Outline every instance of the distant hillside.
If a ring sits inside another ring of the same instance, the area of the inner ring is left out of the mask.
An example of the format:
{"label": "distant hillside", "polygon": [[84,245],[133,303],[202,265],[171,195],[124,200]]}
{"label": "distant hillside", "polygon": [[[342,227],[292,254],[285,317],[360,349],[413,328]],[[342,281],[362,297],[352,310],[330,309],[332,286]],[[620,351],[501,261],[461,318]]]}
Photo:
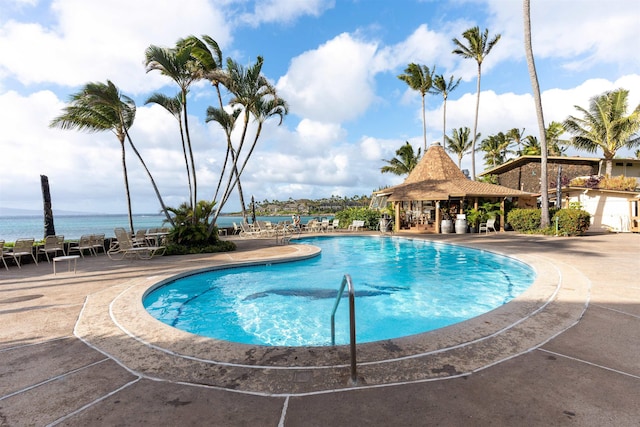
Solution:
{"label": "distant hillside", "polygon": [[[43,210],[37,210],[21,209],[2,207],[0,205],[0,217],[15,216],[43,216]],[[54,217],[57,215],[91,215],[94,213],[81,212],[67,211],[53,209]],[[99,215],[98,213],[94,215]]]}

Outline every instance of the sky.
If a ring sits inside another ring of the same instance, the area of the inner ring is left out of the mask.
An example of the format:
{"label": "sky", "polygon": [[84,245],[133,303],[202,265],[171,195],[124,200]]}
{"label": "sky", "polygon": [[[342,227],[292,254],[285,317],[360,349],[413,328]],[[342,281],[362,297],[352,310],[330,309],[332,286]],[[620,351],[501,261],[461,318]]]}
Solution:
{"label": "sky", "polygon": [[[178,89],[168,77],[144,70],[144,51],[150,45],[172,47],[183,37],[209,35],[219,43],[223,55],[247,66],[264,56],[263,72],[290,106],[282,125],[276,119],[266,122],[258,145],[242,176],[243,192],[259,201],[363,195],[402,182],[404,178],[379,171],[407,140],[418,150],[423,144],[420,95],[397,78],[411,62],[436,67],[436,73],[463,79],[447,100],[446,129],[473,127],[476,96],[477,62],[453,54],[453,37],[463,41],[462,32],[476,25],[502,37],[483,62],[478,132],[484,137],[514,128],[525,129],[524,135],[539,135],[524,47],[522,1],[511,0],[181,0],[0,0],[0,208],[42,210],[40,175],[48,176],[54,212],[127,213],[119,144],[112,132],[90,133],[49,128],[50,121],[62,112],[70,96],[87,83],[112,81],[124,94],[134,99],[138,110],[130,135],[154,177],[166,204],[175,207],[189,198],[177,120],[160,107],[144,103],[154,91],[174,95]],[[629,89],[629,112],[640,103],[640,55],[635,54],[640,36],[640,2],[623,0],[531,0],[532,40],[546,124],[578,114],[575,105],[587,108],[591,97],[619,88]],[[217,123],[205,123],[206,108],[218,102],[212,86],[202,81],[191,88],[189,95],[189,122],[197,169],[199,198],[212,199],[225,155],[225,139]],[[146,173],[129,149],[127,157],[133,213],[158,213],[160,208]],[[443,101],[440,95],[426,96],[427,145],[443,139]],[[222,211],[230,212],[240,208],[234,195]],[[602,153],[568,151],[571,156],[600,157]],[[476,173],[486,169],[481,154],[476,155]],[[471,169],[471,156],[463,158],[462,169]],[[633,156],[628,150],[618,156]]]}

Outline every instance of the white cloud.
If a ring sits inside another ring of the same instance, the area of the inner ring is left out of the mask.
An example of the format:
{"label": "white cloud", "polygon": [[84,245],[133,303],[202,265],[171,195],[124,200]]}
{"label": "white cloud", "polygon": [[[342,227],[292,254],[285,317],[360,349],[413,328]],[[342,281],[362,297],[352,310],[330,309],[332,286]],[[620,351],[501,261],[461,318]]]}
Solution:
{"label": "white cloud", "polygon": [[312,16],[316,17],[320,15],[325,11],[334,7],[335,0],[308,0],[304,1],[294,0],[256,0],[254,6],[254,12],[243,14],[240,18],[241,21],[253,26],[257,26],[263,23],[269,23],[276,22],[289,23],[302,16]]}
{"label": "white cloud", "polygon": [[359,41],[344,33],[329,41],[316,49],[308,51],[293,59],[286,75],[279,79],[277,88],[282,97],[288,100],[293,114],[322,122],[344,122],[357,117],[363,113],[375,99],[371,67],[376,48],[376,44]]}

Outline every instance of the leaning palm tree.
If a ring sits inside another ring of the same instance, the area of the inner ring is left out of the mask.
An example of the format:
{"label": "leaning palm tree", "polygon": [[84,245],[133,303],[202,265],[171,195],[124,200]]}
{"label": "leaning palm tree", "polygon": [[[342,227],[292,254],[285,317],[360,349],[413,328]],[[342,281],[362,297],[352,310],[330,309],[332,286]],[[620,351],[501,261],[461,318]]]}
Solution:
{"label": "leaning palm tree", "polygon": [[[458,129],[454,128],[452,132],[452,137],[445,136],[445,142],[447,150],[456,154],[458,158],[458,167],[461,168],[462,159],[464,155],[469,153],[472,146],[472,142],[469,138],[471,130],[467,127],[462,127]],[[476,137],[477,138],[481,137],[479,133]]]}
{"label": "leaning palm tree", "polygon": [[396,76],[401,80],[408,84],[410,88],[421,93],[422,105],[423,133],[424,143],[424,151],[426,152],[427,148],[426,127],[426,121],[425,98],[430,91],[433,85],[433,81],[435,70],[435,65],[431,71],[428,66],[410,63],[403,74]]}
{"label": "leaning palm tree", "polygon": [[616,89],[591,98],[588,110],[578,106],[574,107],[583,114],[582,119],[570,115],[564,122],[564,128],[574,136],[570,139],[569,143],[579,149],[591,152],[602,150],[606,163],[606,175],[611,176],[612,170],[612,160],[619,149],[626,148],[632,149],[640,145],[640,138],[637,134],[640,129],[640,104],[636,106],[633,112],[627,116],[628,100],[628,90],[622,89]]}
{"label": "leaning palm tree", "polygon": [[475,180],[475,162],[476,140],[480,99],[481,77],[481,69],[482,63],[498,41],[502,35],[498,34],[492,39],[488,41],[488,28],[482,34],[477,26],[467,30],[463,33],[463,37],[467,42],[467,46],[454,37],[453,41],[454,45],[458,47],[451,52],[465,58],[474,59],[477,63],[478,68],[477,83],[477,94],[472,145],[472,179]]}
{"label": "leaning palm tree", "polygon": [[529,74],[532,86],[534,100],[536,108],[536,112],[541,143],[541,170],[540,174],[541,196],[541,219],[540,228],[544,229],[549,226],[549,207],[548,184],[547,168],[548,158],[548,150],[543,112],[539,85],[532,48],[531,37],[530,6],[530,0],[523,0],[524,32],[524,42]]}
{"label": "leaning palm tree", "polygon": [[76,129],[89,132],[112,131],[117,137],[121,147],[121,158],[123,170],[125,189],[130,230],[134,231],[126,160],[125,139],[127,140],[145,169],[150,179],[167,220],[172,223],[171,218],[168,213],[154,179],[131,139],[128,130],[133,124],[135,117],[136,109],[135,102],[125,95],[121,94],[119,90],[111,81],[107,80],[107,83],[87,83],[82,90],[72,95],[69,103],[64,109],[62,114],[51,121],[50,126],[65,129]]}
{"label": "leaning palm tree", "polygon": [[421,150],[419,147],[416,155],[412,146],[407,140],[396,152],[396,157],[389,160],[382,159],[389,165],[381,167],[381,173],[392,173],[400,176],[409,174],[419,162],[421,157]]}
{"label": "leaning palm tree", "polygon": [[519,128],[511,128],[506,134],[507,138],[518,147],[516,152],[518,155],[522,155],[522,141],[524,137],[524,135],[525,129],[520,130]]}
{"label": "leaning palm tree", "polygon": [[442,74],[434,76],[433,83],[432,93],[437,94],[442,94],[443,98],[443,143],[446,138],[446,105],[448,97],[451,92],[456,89],[460,82],[462,78],[458,78],[454,83],[454,76],[450,76],[449,80],[447,81]]}
{"label": "leaning palm tree", "polygon": [[158,104],[174,116],[178,122],[185,164],[187,175],[189,194],[192,194],[191,174],[187,151],[187,149],[182,121],[182,97],[180,93],[173,97],[170,97],[164,94],[158,92],[153,94],[146,100],[145,104],[153,103]]}
{"label": "leaning palm tree", "polygon": [[188,121],[187,96],[190,87],[193,82],[201,78],[202,74],[197,62],[191,54],[191,49],[187,46],[179,46],[175,48],[168,48],[151,45],[145,50],[145,63],[147,72],[156,70],[172,79],[178,86],[180,90],[182,109],[182,117],[184,125],[184,130],[186,138],[186,144],[190,159],[191,175],[193,186],[192,194],[190,194],[190,203],[193,208],[197,202],[197,183],[195,162],[190,137]]}

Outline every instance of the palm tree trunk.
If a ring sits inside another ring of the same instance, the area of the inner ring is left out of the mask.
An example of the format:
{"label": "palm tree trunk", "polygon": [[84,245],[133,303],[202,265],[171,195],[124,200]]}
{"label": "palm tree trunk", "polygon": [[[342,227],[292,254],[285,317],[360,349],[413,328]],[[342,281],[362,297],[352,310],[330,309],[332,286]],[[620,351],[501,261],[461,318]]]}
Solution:
{"label": "palm tree trunk", "polygon": [[[197,204],[197,187],[196,170],[192,147],[189,130],[188,123],[187,97],[186,90],[184,88],[182,92],[184,127],[187,141],[187,145],[189,153],[191,165],[192,178],[193,184],[193,192],[191,195],[191,205],[192,211]],[[192,221],[195,225],[197,219],[194,214]]]}
{"label": "palm tree trunk", "polygon": [[540,135],[541,155],[541,222],[540,227],[543,229],[548,227],[550,222],[549,217],[549,207],[548,184],[547,168],[548,152],[542,105],[540,91],[532,48],[531,37],[530,8],[530,0],[523,0],[524,22],[524,32],[525,48],[528,66],[529,74],[532,86]]}
{"label": "palm tree trunk", "polygon": [[478,63],[477,93],[475,115],[473,132],[472,143],[472,148],[471,152],[472,156],[472,180],[476,180],[475,156],[476,150],[477,128],[478,124],[479,106],[480,98],[481,76],[481,63]]}
{"label": "palm tree trunk", "polygon": [[44,237],[56,234],[52,209],[51,200],[50,189],[47,175],[40,175],[41,181],[41,187],[43,199],[44,219]]}
{"label": "palm tree trunk", "polygon": [[124,139],[120,140],[121,148],[121,155],[123,170],[126,197],[127,205],[128,216],[130,231],[132,234],[135,232],[133,223],[132,214],[132,210],[130,194],[127,170],[125,156],[125,150]]}
{"label": "palm tree trunk", "polygon": [[422,108],[423,128],[423,135],[424,145],[423,152],[426,153],[427,149],[426,127],[426,121],[425,100],[425,95],[423,95],[422,98]]}
{"label": "palm tree trunk", "polygon": [[180,132],[184,158],[187,175],[188,181],[189,196],[190,200],[193,189],[192,188],[191,176],[191,172],[188,159],[186,143],[184,133],[184,129],[181,117],[180,115],[179,120],[179,128]]}
{"label": "palm tree trunk", "polygon": [[445,147],[446,133],[446,103],[447,99],[448,98],[444,97],[443,108],[443,131],[442,146]]}
{"label": "palm tree trunk", "polygon": [[127,138],[134,152],[138,158],[150,179],[155,192],[161,206],[163,212],[167,220],[171,225],[172,227],[175,226],[174,222],[168,212],[155,181],[152,175],[142,157],[133,143],[130,136],[126,130],[125,130]]}

